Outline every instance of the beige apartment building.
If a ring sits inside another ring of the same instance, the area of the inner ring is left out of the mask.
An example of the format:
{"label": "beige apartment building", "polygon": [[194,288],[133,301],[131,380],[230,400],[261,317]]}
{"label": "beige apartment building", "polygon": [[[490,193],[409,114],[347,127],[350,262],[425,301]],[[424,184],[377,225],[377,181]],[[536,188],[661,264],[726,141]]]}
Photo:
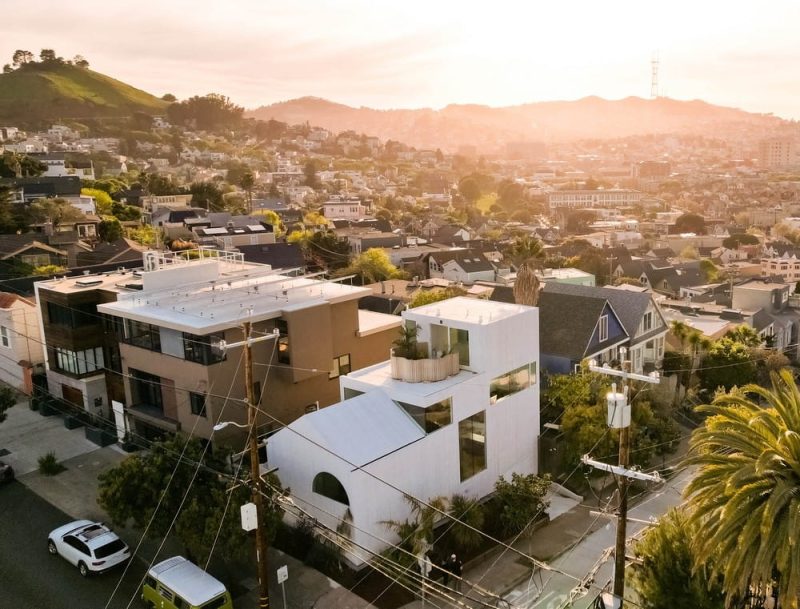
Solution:
{"label": "beige apartment building", "polygon": [[[165,432],[179,431],[210,439],[214,424],[220,421],[247,422],[242,347],[224,347],[243,340],[243,322],[252,323],[252,338],[269,337],[252,345],[254,392],[261,412],[259,422],[262,431],[283,426],[309,412],[339,401],[338,376],[386,360],[401,322],[399,317],[358,310],[358,299],[372,292],[368,289],[305,277],[290,277],[265,265],[245,263],[237,254],[225,253],[225,257],[168,265],[143,275],[142,290],[117,293],[116,301],[97,306],[98,312],[107,317],[119,344],[126,422],[135,432],[151,439]],[[219,432],[222,439],[232,432]]]}

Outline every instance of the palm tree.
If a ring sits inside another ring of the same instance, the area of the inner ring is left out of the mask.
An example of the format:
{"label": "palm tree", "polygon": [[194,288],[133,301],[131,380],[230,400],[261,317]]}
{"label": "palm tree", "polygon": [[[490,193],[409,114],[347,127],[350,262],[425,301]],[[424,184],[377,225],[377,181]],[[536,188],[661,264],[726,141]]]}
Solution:
{"label": "palm tree", "polygon": [[448,512],[453,520],[453,524],[449,531],[449,536],[460,551],[464,552],[480,546],[484,536],[479,532],[483,528],[485,517],[484,508],[477,500],[456,494],[451,497]]}
{"label": "palm tree", "polygon": [[691,437],[692,452],[687,462],[698,470],[684,492],[691,509],[690,519],[700,533],[695,538],[697,567],[713,561],[716,571],[724,577],[724,587],[729,604],[745,595],[751,585],[757,586],[770,582],[776,573],[780,581],[779,606],[797,608],[800,588],[800,391],[789,369],[771,375],[771,389],[752,384],[717,397],[712,404],[698,408],[712,416]]}
{"label": "palm tree", "polygon": [[516,303],[531,306],[537,306],[539,297],[540,287],[540,282],[533,269],[527,261],[520,266],[514,285],[513,290],[514,298]]}

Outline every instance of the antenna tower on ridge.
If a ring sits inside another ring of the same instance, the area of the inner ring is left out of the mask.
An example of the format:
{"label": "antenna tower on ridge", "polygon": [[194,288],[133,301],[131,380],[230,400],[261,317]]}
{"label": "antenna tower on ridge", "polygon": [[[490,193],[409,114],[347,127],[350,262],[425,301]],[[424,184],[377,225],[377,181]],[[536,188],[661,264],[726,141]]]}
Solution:
{"label": "antenna tower on ridge", "polygon": [[658,84],[658,78],[659,62],[658,51],[654,51],[651,60],[651,86],[650,97],[654,99],[659,97]]}

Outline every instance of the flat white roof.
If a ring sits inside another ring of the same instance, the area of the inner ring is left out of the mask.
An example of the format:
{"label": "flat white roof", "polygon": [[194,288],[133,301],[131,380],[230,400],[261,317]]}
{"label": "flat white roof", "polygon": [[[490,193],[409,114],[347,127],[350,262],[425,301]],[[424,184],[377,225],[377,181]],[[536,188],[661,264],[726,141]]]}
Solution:
{"label": "flat white roof", "polygon": [[358,312],[358,336],[365,336],[396,327],[400,327],[403,321],[400,316],[387,314],[359,309]]}
{"label": "flat white roof", "polygon": [[[467,370],[461,370],[458,374],[448,377],[442,381],[413,383],[395,379],[391,375],[391,366],[389,361],[386,361],[349,373],[346,378],[362,382],[372,387],[385,389],[386,393],[398,399],[419,405],[427,405],[431,398],[442,391],[450,391],[452,387],[474,380],[475,373]],[[360,389],[354,385],[353,389]]]}
{"label": "flat white roof", "polygon": [[161,289],[147,290],[121,295],[117,302],[98,305],[99,312],[185,332],[202,335],[223,330],[247,321],[255,322],[280,317],[283,311],[297,310],[325,303],[333,303],[356,299],[372,293],[370,289],[301,277],[288,277],[266,267],[262,269],[246,269],[211,280]]}
{"label": "flat white roof", "polygon": [[411,319],[427,318],[438,320],[449,320],[484,325],[512,317],[530,310],[528,306],[464,297],[458,297],[440,301],[408,310],[405,315]]}

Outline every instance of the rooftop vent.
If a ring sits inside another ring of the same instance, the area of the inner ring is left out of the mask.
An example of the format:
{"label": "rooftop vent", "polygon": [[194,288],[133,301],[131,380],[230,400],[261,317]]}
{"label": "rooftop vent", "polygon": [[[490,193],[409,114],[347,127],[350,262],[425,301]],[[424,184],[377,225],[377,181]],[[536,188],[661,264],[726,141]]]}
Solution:
{"label": "rooftop vent", "polygon": [[102,284],[102,278],[88,278],[86,279],[82,279],[76,280],[75,285],[77,287],[82,288],[94,286]]}

